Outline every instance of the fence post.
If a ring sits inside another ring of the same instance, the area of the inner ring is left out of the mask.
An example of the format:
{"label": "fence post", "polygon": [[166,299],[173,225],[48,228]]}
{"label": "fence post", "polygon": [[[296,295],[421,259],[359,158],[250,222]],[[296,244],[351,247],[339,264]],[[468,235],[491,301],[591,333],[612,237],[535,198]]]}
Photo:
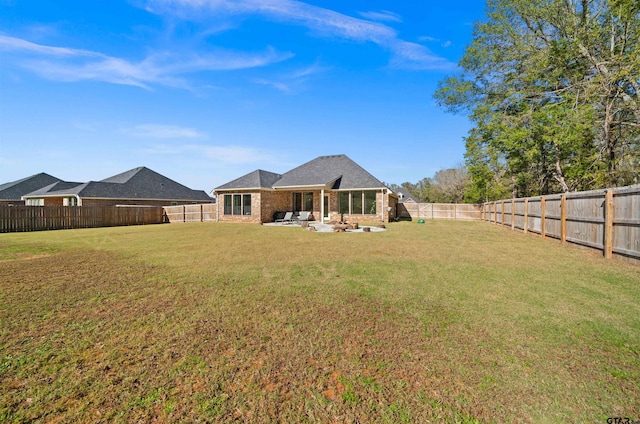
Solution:
{"label": "fence post", "polygon": [[511,200],[511,229],[514,230],[515,230],[515,200],[513,197]]}
{"label": "fence post", "polygon": [[562,244],[566,244],[566,220],[567,216],[566,207],[566,194],[562,194],[561,199],[561,242]]}
{"label": "fence post", "polygon": [[524,214],[523,231],[526,235],[528,232],[528,198],[525,198],[524,203]]}
{"label": "fence post", "polygon": [[605,217],[604,240],[604,255],[606,259],[612,259],[613,239],[613,214],[614,210],[613,203],[613,189],[609,189],[605,191]]}
{"label": "fence post", "polygon": [[546,201],[545,197],[541,197],[541,202],[540,200],[541,206],[541,237],[544,239],[546,235]]}
{"label": "fence post", "polygon": [[183,223],[186,222],[186,206],[183,205],[182,207],[183,211]]}
{"label": "fence post", "polygon": [[501,205],[501,225],[504,226],[505,224],[504,218],[505,214],[504,208],[505,204],[504,200],[502,200]]}
{"label": "fence post", "polygon": [[200,222],[204,222],[204,206],[202,203],[200,206]]}

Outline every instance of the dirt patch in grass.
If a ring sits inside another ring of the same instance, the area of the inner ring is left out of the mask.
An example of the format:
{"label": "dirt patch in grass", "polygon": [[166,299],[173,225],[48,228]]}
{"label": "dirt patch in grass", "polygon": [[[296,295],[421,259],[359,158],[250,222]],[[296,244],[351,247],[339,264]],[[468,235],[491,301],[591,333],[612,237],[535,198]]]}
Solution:
{"label": "dirt patch in grass", "polygon": [[[631,267],[596,266],[573,251],[540,246],[526,238],[507,239],[512,256],[536,249],[541,258],[516,264],[502,249],[492,255],[485,248],[504,241],[506,235],[489,226],[394,226],[379,236],[385,243],[349,238],[250,226],[186,225],[60,233],[56,238],[20,236],[11,239],[19,246],[48,246],[52,254],[24,261],[17,258],[3,262],[0,271],[0,422],[134,421],[139,422],[484,422],[595,421],[611,416],[634,416],[640,408],[640,362],[637,275]],[[464,250],[446,243],[454,236],[465,242]],[[545,279],[541,271],[553,273],[554,280]],[[612,308],[616,304],[632,314]]]}

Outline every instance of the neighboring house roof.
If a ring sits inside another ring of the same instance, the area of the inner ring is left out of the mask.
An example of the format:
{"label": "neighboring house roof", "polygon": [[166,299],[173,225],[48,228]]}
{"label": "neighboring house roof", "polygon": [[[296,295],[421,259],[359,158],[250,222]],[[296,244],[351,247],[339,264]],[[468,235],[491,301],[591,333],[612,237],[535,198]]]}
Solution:
{"label": "neighboring house roof", "polygon": [[39,173],[13,182],[5,183],[0,185],[0,200],[21,200],[21,196],[62,180],[45,173]]}
{"label": "neighboring house roof", "polygon": [[216,188],[214,191],[219,190],[228,190],[251,189],[271,189],[274,184],[282,177],[282,175],[258,169],[258,170],[252,172],[227,183]]}
{"label": "neighboring house roof", "polygon": [[145,167],[139,167],[100,181],[91,181],[86,183],[58,182],[25,195],[24,197],[36,197],[77,196],[83,198],[118,199],[139,199],[172,200],[209,201],[213,200],[202,190],[193,190]]}
{"label": "neighboring house roof", "polygon": [[406,188],[401,187],[396,190],[397,194],[398,192],[399,201],[400,203],[404,203],[408,201],[413,201],[411,202],[419,203],[418,199],[416,198],[409,192],[405,189]]}
{"label": "neighboring house roof", "polygon": [[303,187],[327,187],[336,190],[363,189],[372,189],[385,188],[384,184],[374,177],[351,159],[345,155],[334,155],[330,156],[321,156],[296,168],[282,175],[282,178],[272,186],[276,189],[280,188]]}

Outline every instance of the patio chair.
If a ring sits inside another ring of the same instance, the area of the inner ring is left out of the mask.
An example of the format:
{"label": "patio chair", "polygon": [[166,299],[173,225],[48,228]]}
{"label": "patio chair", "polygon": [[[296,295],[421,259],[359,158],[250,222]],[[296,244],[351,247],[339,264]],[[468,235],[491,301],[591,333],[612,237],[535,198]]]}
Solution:
{"label": "patio chair", "polygon": [[309,221],[309,219],[311,212],[307,211],[301,211],[298,216],[297,219],[298,222],[305,221]]}
{"label": "patio chair", "polygon": [[291,223],[294,221],[293,218],[293,212],[286,212],[283,218],[281,219],[276,219],[275,222],[284,224]]}

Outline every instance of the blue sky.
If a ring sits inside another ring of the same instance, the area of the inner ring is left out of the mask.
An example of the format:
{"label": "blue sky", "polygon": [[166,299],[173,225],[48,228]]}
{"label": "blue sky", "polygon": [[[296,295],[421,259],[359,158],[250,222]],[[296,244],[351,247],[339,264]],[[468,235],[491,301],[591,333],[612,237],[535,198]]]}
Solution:
{"label": "blue sky", "polygon": [[50,0],[46,1],[0,0],[0,184],[42,172],[70,181],[98,180],[143,165],[190,187],[207,191],[258,168],[281,173],[321,155],[346,154],[385,183],[413,182],[464,162],[464,138],[471,125],[465,117],[450,115],[437,107],[432,97],[438,81],[457,72],[456,65],[472,35],[473,23],[484,18],[484,1],[463,0],[454,2],[369,0],[339,1],[253,0]]}

